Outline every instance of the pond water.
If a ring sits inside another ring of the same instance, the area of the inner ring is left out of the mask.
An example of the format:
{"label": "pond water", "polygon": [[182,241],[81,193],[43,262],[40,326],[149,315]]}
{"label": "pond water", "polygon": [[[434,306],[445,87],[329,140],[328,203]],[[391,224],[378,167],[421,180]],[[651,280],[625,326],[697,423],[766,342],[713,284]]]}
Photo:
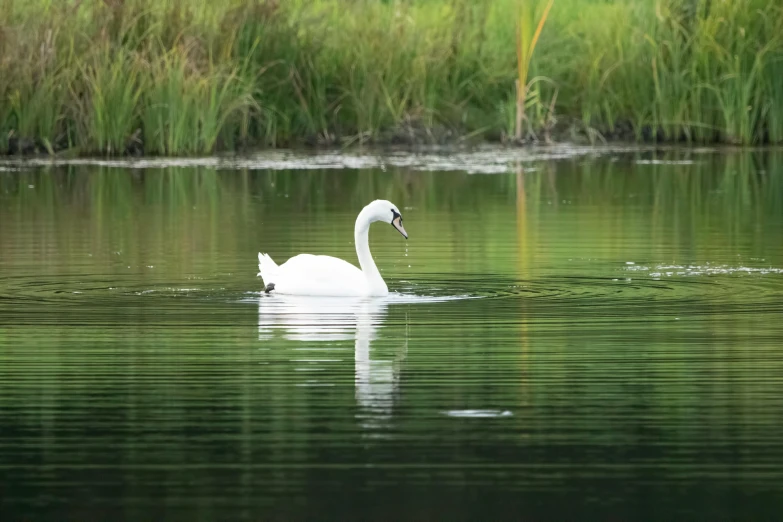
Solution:
{"label": "pond water", "polygon": [[[369,519],[378,520],[776,518],[783,503],[783,151],[580,149],[557,148],[451,154],[283,154],[171,161],[4,162],[0,168],[0,507],[1,520],[232,520]],[[278,263],[301,252],[336,255],[356,264],[352,226],[359,210],[374,198],[390,199],[402,210],[409,241],[382,223],[370,228],[370,248],[392,295],[370,300],[263,295],[256,254],[267,251]]]}

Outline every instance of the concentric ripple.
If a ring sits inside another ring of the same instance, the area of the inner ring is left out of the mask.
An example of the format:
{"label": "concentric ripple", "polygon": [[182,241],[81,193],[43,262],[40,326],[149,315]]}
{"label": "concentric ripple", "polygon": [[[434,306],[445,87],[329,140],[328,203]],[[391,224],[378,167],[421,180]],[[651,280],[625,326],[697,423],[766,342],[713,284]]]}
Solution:
{"label": "concentric ripple", "polygon": [[[480,299],[526,307],[532,316],[547,316],[577,312],[608,317],[615,320],[642,315],[648,318],[680,312],[709,314],[718,311],[750,311],[763,305],[765,310],[783,311],[783,301],[778,298],[783,290],[783,269],[719,266],[632,265],[611,269],[604,278],[573,275],[551,276],[525,280],[482,274],[454,273],[391,281],[392,292],[387,298],[375,299],[374,304],[381,307],[450,305],[458,301]],[[295,311],[299,300],[306,311],[318,298],[265,295],[261,291],[242,288],[242,282],[229,280],[210,284],[198,280],[149,282],[132,275],[80,275],[39,277],[13,276],[0,279],[0,306],[3,310],[3,321],[59,321],[78,317],[78,322],[111,322],[114,317],[131,309],[153,321],[175,321],[208,315],[211,321],[221,322],[230,319],[235,310],[261,299],[275,310]],[[350,309],[357,304],[343,298],[331,298],[317,306],[322,309]]]}

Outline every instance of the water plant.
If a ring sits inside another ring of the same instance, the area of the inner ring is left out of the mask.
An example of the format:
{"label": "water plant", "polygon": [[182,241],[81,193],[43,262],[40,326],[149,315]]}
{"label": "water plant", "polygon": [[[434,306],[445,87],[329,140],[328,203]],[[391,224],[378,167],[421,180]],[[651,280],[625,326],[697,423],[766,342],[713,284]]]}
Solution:
{"label": "water plant", "polygon": [[[523,0],[520,6],[520,14],[517,29],[517,36],[516,51],[517,55],[516,104],[515,139],[521,142],[523,131],[523,122],[525,118],[525,104],[529,90],[531,86],[528,82],[528,77],[533,53],[554,2],[554,0],[548,1],[540,18],[534,33],[531,35],[532,22],[531,3]],[[534,78],[533,82],[538,81]]]}

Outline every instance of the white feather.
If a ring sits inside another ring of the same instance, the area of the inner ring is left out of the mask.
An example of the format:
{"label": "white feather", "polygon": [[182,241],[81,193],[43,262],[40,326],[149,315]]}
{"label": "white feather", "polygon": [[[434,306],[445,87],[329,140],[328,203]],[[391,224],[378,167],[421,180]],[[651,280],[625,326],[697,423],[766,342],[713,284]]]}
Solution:
{"label": "white feather", "polygon": [[392,224],[407,238],[407,234],[402,226],[401,219],[395,224],[394,218],[400,214],[396,206],[386,200],[376,200],[363,208],[356,220],[354,234],[356,250],[361,269],[350,263],[341,259],[329,256],[305,254],[294,256],[281,265],[277,265],[267,253],[258,253],[259,273],[265,286],[274,285],[273,293],[295,295],[326,296],[388,296],[388,289],[371,256],[368,243],[368,232],[370,224],[375,221],[385,221]]}

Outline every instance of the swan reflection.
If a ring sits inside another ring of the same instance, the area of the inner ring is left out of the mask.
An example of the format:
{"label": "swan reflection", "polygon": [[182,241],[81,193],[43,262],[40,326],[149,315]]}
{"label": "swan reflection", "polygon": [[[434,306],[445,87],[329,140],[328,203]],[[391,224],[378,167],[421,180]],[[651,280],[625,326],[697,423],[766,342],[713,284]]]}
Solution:
{"label": "swan reflection", "polygon": [[260,340],[267,340],[279,335],[288,340],[302,342],[327,342],[354,341],[355,396],[362,413],[360,417],[365,427],[378,427],[391,418],[395,399],[399,386],[400,367],[407,353],[407,337],[395,351],[395,358],[371,358],[371,344],[378,339],[378,332],[385,322],[389,298],[346,298],[275,295],[259,297],[258,335]]}

